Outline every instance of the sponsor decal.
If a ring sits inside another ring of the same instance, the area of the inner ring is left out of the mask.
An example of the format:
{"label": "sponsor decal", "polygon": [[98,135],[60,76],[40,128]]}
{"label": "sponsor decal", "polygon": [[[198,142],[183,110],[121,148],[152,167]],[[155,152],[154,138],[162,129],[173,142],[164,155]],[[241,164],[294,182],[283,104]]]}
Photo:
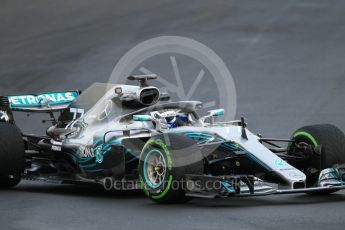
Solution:
{"label": "sponsor decal", "polygon": [[52,151],[57,151],[61,152],[62,151],[62,147],[60,146],[53,145],[51,148]]}
{"label": "sponsor decal", "polygon": [[303,174],[296,172],[291,172],[290,171],[289,176],[297,179],[301,179],[304,178],[304,174]]}
{"label": "sponsor decal", "polygon": [[101,145],[95,148],[96,162],[100,164],[103,162],[103,153],[102,148],[103,150],[103,144],[101,144]]}
{"label": "sponsor decal", "polygon": [[38,95],[29,95],[13,96],[9,96],[8,98],[12,107],[34,107],[52,105],[57,105],[61,104],[70,103],[74,101],[78,95],[79,94],[75,91],[70,91],[72,92],[63,92],[49,93]]}
{"label": "sponsor decal", "polygon": [[111,147],[111,145],[109,144],[102,144],[94,148],[94,151],[96,159],[96,163],[97,163],[101,164],[103,161],[103,157],[106,153],[110,151]]}
{"label": "sponsor decal", "polygon": [[80,146],[79,149],[79,154],[81,158],[91,158],[95,157],[94,151],[92,147],[82,146]]}
{"label": "sponsor decal", "polygon": [[59,146],[62,146],[62,142],[57,141],[53,140],[51,140],[51,144]]}
{"label": "sponsor decal", "polygon": [[284,160],[280,159],[279,159],[275,161],[275,165],[281,167],[283,167],[287,165],[287,164]]}
{"label": "sponsor decal", "polygon": [[278,169],[281,171],[292,171],[297,169],[294,168],[286,168],[282,169]]}

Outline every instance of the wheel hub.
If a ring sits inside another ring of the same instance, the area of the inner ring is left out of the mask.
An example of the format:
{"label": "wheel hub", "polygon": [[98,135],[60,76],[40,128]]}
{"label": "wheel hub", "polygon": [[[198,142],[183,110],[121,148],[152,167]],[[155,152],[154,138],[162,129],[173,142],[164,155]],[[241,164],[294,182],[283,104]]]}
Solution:
{"label": "wheel hub", "polygon": [[146,168],[146,173],[148,182],[153,186],[151,187],[159,187],[164,181],[164,180],[166,173],[166,164],[165,159],[162,153],[158,150],[152,150],[147,156],[145,164]]}

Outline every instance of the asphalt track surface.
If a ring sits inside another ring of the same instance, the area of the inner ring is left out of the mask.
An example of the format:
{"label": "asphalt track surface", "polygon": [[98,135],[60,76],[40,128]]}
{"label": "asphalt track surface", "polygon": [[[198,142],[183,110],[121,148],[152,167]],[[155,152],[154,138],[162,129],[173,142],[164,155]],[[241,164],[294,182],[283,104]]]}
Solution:
{"label": "asphalt track surface", "polygon": [[[2,94],[72,89],[84,89],[94,81],[107,81],[116,63],[124,53],[140,42],[156,36],[169,35],[185,36],[200,41],[215,51],[224,61],[231,70],[237,90],[237,117],[244,115],[248,120],[250,129],[268,136],[287,137],[296,129],[306,124],[323,123],[333,123],[345,131],[345,48],[344,44],[345,30],[345,2],[333,0],[324,1],[296,0],[279,1],[275,0],[206,1],[202,0],[192,1],[142,1],[79,0],[69,1],[37,0],[33,1],[0,0],[0,90]],[[345,193],[341,192],[325,197],[310,197],[306,195],[289,195],[221,200],[194,200],[188,204],[164,206],[152,203],[140,192],[108,192],[94,188],[52,185],[24,182],[11,191],[0,191],[0,230],[36,229],[198,229],[344,229],[345,219]],[[26,121],[22,115],[18,121],[24,129],[39,129]]]}

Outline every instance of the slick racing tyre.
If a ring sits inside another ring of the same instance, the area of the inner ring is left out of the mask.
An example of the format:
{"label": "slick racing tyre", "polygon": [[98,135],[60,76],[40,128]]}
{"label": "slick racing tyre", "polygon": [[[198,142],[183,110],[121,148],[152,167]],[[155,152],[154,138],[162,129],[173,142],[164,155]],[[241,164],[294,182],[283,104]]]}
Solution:
{"label": "slick racing tyre", "polygon": [[185,183],[183,180],[185,174],[194,174],[201,175],[204,171],[204,164],[202,155],[199,148],[194,141],[181,134],[166,134],[162,135],[159,135],[147,141],[141,153],[139,167],[139,176],[145,194],[152,200],[159,203],[181,203],[186,202],[189,200],[185,195]]}
{"label": "slick racing tyre", "polygon": [[[333,167],[336,164],[341,164],[345,163],[345,136],[343,132],[336,127],[332,125],[328,124],[322,124],[318,125],[304,126],[293,133],[292,138],[297,144],[302,143],[308,144],[314,148],[321,147],[320,151],[321,155],[314,154],[308,162],[294,166],[305,173],[307,177],[306,186],[309,187],[314,187],[318,185],[318,179],[320,172],[324,169]],[[338,191],[336,190],[317,192],[308,192],[308,194],[316,194],[314,195],[327,194],[332,193]],[[296,150],[290,146],[289,151],[291,155]]]}
{"label": "slick racing tyre", "polygon": [[10,188],[17,185],[20,181],[21,175],[24,169],[25,163],[24,153],[25,153],[24,143],[22,139],[21,133],[17,127],[11,124],[7,123],[0,122],[0,189]]}

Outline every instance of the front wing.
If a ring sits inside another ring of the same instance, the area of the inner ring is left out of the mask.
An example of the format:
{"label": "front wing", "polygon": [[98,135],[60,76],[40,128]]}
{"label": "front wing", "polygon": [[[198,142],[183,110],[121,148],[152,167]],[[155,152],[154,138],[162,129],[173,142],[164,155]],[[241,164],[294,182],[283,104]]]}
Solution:
{"label": "front wing", "polygon": [[199,175],[190,175],[192,174],[185,175],[185,186],[186,196],[202,198],[213,198],[236,197],[261,196],[284,194],[307,193],[328,193],[345,189],[345,185],[343,168],[331,168],[325,169],[320,173],[318,187],[305,188],[305,184],[296,184],[294,188],[288,186],[284,189],[284,185],[271,183],[266,182],[252,175],[241,175],[221,176]]}

